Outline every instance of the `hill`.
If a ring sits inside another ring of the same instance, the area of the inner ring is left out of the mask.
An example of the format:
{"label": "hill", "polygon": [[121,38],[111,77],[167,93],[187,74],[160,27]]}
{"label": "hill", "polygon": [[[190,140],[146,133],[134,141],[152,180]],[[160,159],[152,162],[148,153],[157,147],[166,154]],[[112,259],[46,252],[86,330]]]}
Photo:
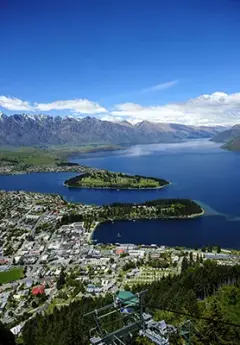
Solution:
{"label": "hill", "polygon": [[178,124],[154,123],[146,121],[133,125],[125,121],[115,122],[107,121],[103,121],[93,117],[81,118],[39,115],[16,114],[9,116],[0,113],[0,145],[20,146],[49,145],[72,145],[95,144],[104,144],[108,143],[115,144],[135,144],[175,142],[183,140],[202,138],[209,138],[215,135],[224,129],[223,127],[199,127],[182,125]]}
{"label": "hill", "polygon": [[229,129],[225,131],[223,131],[215,135],[211,140],[212,141],[221,143],[222,142],[227,142],[232,140],[238,137],[240,137],[240,125],[238,124]]}
{"label": "hill", "polygon": [[240,151],[240,136],[238,137],[237,137],[231,140],[221,147],[223,148],[230,151]]}

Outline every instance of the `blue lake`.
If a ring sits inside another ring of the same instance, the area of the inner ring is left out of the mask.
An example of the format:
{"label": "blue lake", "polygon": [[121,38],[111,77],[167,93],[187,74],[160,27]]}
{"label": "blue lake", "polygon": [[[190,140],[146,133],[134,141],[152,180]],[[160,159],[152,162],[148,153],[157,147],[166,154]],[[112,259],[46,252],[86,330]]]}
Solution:
{"label": "blue lake", "polygon": [[[187,221],[153,221],[119,222],[103,224],[96,230],[94,237],[102,242],[160,243],[158,244],[196,246],[206,244],[218,244],[224,247],[240,248],[240,187],[239,183],[240,171],[240,155],[220,149],[219,145],[204,140],[175,144],[136,145],[124,151],[97,153],[77,157],[72,157],[71,161],[94,167],[129,173],[160,177],[171,181],[171,185],[161,190],[131,191],[72,189],[63,186],[64,180],[76,174],[72,173],[38,173],[22,175],[0,176],[0,189],[9,190],[21,190],[60,194],[67,200],[73,202],[104,204],[115,202],[141,202],[152,199],[177,197],[190,198],[201,203],[207,212],[205,217]],[[121,234],[120,239],[115,235]]]}

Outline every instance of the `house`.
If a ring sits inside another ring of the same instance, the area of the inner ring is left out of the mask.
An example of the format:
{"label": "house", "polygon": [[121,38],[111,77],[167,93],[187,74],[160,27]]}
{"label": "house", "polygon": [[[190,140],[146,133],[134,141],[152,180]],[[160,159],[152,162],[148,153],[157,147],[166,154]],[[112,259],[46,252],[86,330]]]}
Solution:
{"label": "house", "polygon": [[117,254],[115,255],[120,255],[124,253],[125,253],[125,249],[121,248],[117,249],[115,253]]}
{"label": "house", "polygon": [[45,294],[45,289],[44,285],[40,285],[42,286],[36,286],[32,288],[32,294],[35,296],[41,295]]}
{"label": "house", "polygon": [[6,265],[9,261],[7,259],[3,258],[4,259],[0,259],[0,265]]}

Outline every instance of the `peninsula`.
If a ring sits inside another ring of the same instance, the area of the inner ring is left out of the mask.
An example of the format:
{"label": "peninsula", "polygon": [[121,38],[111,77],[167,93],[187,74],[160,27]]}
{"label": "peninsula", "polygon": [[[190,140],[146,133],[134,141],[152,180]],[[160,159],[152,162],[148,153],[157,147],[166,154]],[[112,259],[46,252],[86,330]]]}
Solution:
{"label": "peninsula", "polygon": [[[150,219],[189,219],[201,216],[204,214],[204,210],[194,200],[177,198],[175,199],[159,199],[143,202],[145,203],[115,203],[108,205],[104,205],[98,206],[94,205],[88,206],[87,212],[83,213],[76,212],[76,209],[72,212],[63,215],[61,222],[61,224],[69,224],[75,222],[84,222],[89,231],[91,227],[93,232],[96,225],[103,222],[123,220],[132,220],[141,219],[145,220]],[[91,224],[95,224],[92,228]]]}
{"label": "peninsula", "polygon": [[96,170],[98,171],[93,171],[76,176],[65,181],[64,185],[68,187],[78,188],[107,189],[156,189],[161,188],[169,184],[169,182],[163,179],[151,177],[147,177],[138,175],[130,175],[122,173],[111,172],[107,170]]}
{"label": "peninsula", "polygon": [[95,169],[83,166],[77,163],[69,162],[69,157],[84,154],[96,152],[103,152],[108,151],[123,150],[123,147],[115,145],[93,145],[71,146],[58,145],[60,146],[42,147],[12,147],[0,148],[0,175],[8,175],[29,173],[36,172],[72,172],[81,173],[90,171]]}

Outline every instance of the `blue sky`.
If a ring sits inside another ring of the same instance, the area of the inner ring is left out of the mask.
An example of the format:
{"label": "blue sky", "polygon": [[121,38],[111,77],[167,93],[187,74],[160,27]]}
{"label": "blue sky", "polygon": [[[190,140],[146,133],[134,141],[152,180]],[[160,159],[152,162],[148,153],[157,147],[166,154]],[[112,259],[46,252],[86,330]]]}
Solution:
{"label": "blue sky", "polygon": [[103,118],[123,118],[134,121],[146,119],[155,121],[206,124],[236,123],[239,118],[238,109],[240,105],[239,83],[240,71],[240,1],[236,0],[108,0],[54,0],[50,1],[42,0],[2,0],[0,4],[1,14],[0,95],[0,109],[6,113],[26,112],[81,116],[86,114]]}

